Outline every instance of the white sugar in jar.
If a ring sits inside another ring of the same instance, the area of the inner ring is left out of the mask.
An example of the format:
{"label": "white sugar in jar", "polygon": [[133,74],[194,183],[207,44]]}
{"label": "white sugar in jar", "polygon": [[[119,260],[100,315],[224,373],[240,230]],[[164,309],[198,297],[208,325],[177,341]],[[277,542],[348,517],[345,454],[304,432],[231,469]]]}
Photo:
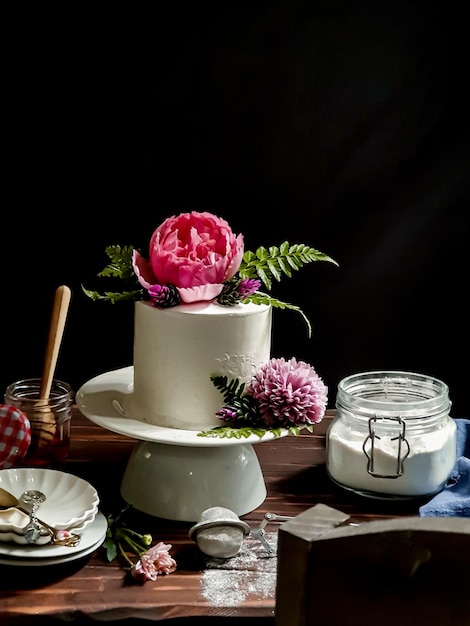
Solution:
{"label": "white sugar in jar", "polygon": [[442,490],[452,471],[456,460],[456,424],[449,414],[451,404],[447,385],[439,380],[425,375],[399,371],[378,371],[357,374],[345,378],[339,383],[336,401],[337,412],[327,432],[327,470],[331,479],[340,486],[364,496],[383,498],[416,498],[434,494]]}

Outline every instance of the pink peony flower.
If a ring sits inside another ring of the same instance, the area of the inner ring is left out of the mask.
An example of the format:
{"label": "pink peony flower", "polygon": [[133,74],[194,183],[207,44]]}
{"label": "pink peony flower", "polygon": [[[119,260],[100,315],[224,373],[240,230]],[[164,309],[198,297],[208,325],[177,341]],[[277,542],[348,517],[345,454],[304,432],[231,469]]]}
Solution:
{"label": "pink peony flower", "polygon": [[236,274],[242,260],[244,251],[244,242],[242,234],[235,235],[226,221],[210,213],[193,211],[168,218],[155,230],[151,238],[149,252],[149,261],[145,260],[137,251],[133,252],[133,269],[140,283],[147,290],[155,284],[165,285],[170,284],[177,288],[182,302],[188,303],[203,300],[211,300],[217,297],[222,290],[224,282],[229,280]]}
{"label": "pink peony flower", "polygon": [[293,425],[298,426],[318,423],[323,419],[327,405],[327,388],[312,366],[302,361],[297,361],[294,357],[287,361],[283,358],[277,359],[273,358],[261,367],[250,382],[245,393],[252,396],[257,402],[261,419],[268,427]]}
{"label": "pink peony flower", "polygon": [[140,559],[132,569],[132,577],[136,580],[143,583],[149,580],[155,581],[158,575],[166,575],[171,573],[177,569],[176,561],[170,556],[169,552],[173,546],[166,544],[160,542],[150,548],[142,555]]}

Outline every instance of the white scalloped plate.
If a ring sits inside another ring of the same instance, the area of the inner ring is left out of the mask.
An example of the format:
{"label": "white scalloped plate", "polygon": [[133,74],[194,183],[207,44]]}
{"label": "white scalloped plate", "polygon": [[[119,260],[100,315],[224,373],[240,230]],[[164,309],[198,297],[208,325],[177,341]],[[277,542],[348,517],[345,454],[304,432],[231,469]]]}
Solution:
{"label": "white scalloped plate", "polygon": [[[0,510],[0,542],[13,543],[21,545],[28,545],[25,536],[25,529],[29,522],[29,516],[17,509],[11,507],[7,509]],[[76,534],[82,534],[85,529],[93,522],[99,509],[96,506],[80,524],[67,530]],[[48,531],[43,529],[38,540],[34,543],[37,545],[44,545],[50,542],[50,535]]]}
{"label": "white scalloped plate", "polygon": [[79,545],[74,547],[46,545],[39,548],[35,546],[22,546],[11,544],[0,544],[0,564],[4,565],[25,566],[47,566],[59,564],[78,559],[89,554],[98,548],[103,542],[106,537],[107,527],[107,518],[99,511],[93,521],[84,531]]}
{"label": "white scalloped plate", "polygon": [[93,522],[98,512],[98,508],[97,507],[93,509],[93,510],[79,525],[71,527],[71,528],[67,530],[76,534],[81,534],[84,530],[88,526]]}
{"label": "white scalloped plate", "polygon": [[11,493],[19,500],[24,492],[28,490],[38,490],[46,494],[46,499],[38,508],[36,514],[40,519],[59,530],[67,529],[80,528],[91,516],[96,515],[99,503],[99,497],[95,488],[85,480],[72,474],[56,470],[44,468],[11,468],[0,470],[0,487]]}

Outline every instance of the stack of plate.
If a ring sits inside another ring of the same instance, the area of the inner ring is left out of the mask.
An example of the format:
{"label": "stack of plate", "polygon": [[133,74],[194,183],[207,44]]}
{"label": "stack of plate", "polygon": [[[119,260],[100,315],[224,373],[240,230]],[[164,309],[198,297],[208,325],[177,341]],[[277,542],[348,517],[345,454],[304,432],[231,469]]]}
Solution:
{"label": "stack of plate", "polygon": [[0,488],[10,493],[20,502],[20,506],[27,508],[22,499],[24,492],[34,490],[42,492],[47,498],[37,507],[36,514],[38,518],[58,530],[67,530],[81,536],[78,546],[51,545],[49,533],[43,531],[35,544],[26,543],[25,529],[29,522],[29,516],[13,507],[0,509],[0,564],[23,566],[56,564],[78,559],[89,554],[100,546],[106,537],[107,520],[99,510],[99,497],[95,488],[85,480],[66,472],[43,468],[13,468],[0,470]]}

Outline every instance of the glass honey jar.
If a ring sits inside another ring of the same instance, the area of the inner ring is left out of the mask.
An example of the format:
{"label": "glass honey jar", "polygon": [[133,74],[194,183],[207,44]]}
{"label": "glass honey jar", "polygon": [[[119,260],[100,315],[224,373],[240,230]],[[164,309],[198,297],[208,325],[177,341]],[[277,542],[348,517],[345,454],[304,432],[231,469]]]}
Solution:
{"label": "glass honey jar", "polygon": [[68,382],[53,379],[48,400],[40,400],[41,378],[31,378],[15,381],[6,388],[4,396],[4,401],[6,405],[14,406],[25,414],[29,421],[31,429],[31,442],[24,458],[19,462],[23,466],[48,466],[61,461],[68,456],[70,444],[70,432],[74,393]]}

